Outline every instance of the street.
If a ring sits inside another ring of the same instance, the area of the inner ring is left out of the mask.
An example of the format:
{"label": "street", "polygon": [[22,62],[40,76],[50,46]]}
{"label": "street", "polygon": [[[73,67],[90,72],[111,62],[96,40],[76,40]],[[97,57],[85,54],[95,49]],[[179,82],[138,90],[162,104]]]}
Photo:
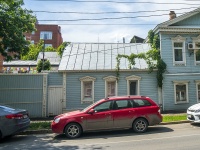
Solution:
{"label": "street", "polygon": [[199,149],[200,145],[199,141],[200,137],[200,125],[196,124],[192,125],[189,123],[182,123],[184,124],[179,124],[161,125],[150,127],[147,132],[143,134],[139,134],[135,133],[130,130],[120,131],[113,131],[93,133],[87,133],[83,134],[80,138],[72,140],[66,138],[65,135],[47,134],[23,135],[17,135],[11,138],[7,138],[0,142],[0,150],[8,150],[12,149],[19,150],[28,150],[32,149],[36,150],[42,149],[55,150],[59,149],[60,150],[117,150],[148,150],[146,149],[153,150],[165,150],[174,149],[178,150]]}

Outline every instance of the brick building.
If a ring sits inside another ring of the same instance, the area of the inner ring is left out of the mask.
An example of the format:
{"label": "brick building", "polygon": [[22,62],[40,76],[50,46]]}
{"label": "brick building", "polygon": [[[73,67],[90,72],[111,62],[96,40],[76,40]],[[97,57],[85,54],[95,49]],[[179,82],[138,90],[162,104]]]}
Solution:
{"label": "brick building", "polygon": [[32,42],[30,43],[37,44],[40,40],[44,39],[45,47],[51,46],[55,48],[57,48],[61,43],[62,45],[63,41],[61,33],[61,27],[57,25],[43,24],[38,24],[38,23],[34,26],[36,27],[36,31],[35,31],[31,33],[25,33],[26,39],[26,40],[30,40]]}

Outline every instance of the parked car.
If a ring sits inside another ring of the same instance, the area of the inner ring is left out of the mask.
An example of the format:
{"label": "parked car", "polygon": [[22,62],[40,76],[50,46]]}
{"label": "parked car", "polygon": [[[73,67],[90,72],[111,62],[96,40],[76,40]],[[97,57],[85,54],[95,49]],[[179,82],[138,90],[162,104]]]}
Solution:
{"label": "parked car", "polygon": [[0,105],[0,139],[6,136],[14,135],[15,134],[24,130],[28,128],[30,124],[30,120],[28,115],[28,111],[20,109],[17,109],[6,106]]}
{"label": "parked car", "polygon": [[158,105],[152,100],[148,97],[142,96],[115,96],[117,97],[112,97],[100,100],[84,109],[70,112],[56,116],[51,124],[52,132],[60,134],[64,133],[69,138],[76,138],[80,136],[82,132],[95,131],[103,130],[126,129],[132,128],[136,132],[141,133],[146,131],[149,126],[158,124],[162,121],[162,117],[160,113],[160,109]]}
{"label": "parked car", "polygon": [[187,109],[187,120],[188,120],[195,123],[200,123],[200,103],[196,104],[195,104],[191,106]]}

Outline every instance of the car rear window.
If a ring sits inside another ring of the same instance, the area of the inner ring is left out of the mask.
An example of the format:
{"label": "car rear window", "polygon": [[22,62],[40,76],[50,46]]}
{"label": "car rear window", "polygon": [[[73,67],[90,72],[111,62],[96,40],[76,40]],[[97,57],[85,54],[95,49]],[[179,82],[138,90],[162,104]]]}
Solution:
{"label": "car rear window", "polygon": [[133,101],[133,106],[136,107],[150,106],[151,106],[151,103],[147,100],[140,99],[136,99],[134,100]]}
{"label": "car rear window", "polygon": [[5,110],[9,110],[7,111],[11,110],[10,111],[16,110],[15,109],[8,107],[4,106],[0,106],[0,109]]}

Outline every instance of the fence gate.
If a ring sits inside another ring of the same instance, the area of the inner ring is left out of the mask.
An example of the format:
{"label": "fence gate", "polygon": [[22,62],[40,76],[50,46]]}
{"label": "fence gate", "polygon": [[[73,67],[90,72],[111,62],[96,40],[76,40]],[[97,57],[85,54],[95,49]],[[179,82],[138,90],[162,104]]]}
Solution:
{"label": "fence gate", "polygon": [[51,86],[49,87],[48,88],[48,116],[53,116],[58,115],[62,113],[63,101],[63,89],[61,88],[64,88],[60,86],[54,87],[56,86]]}

